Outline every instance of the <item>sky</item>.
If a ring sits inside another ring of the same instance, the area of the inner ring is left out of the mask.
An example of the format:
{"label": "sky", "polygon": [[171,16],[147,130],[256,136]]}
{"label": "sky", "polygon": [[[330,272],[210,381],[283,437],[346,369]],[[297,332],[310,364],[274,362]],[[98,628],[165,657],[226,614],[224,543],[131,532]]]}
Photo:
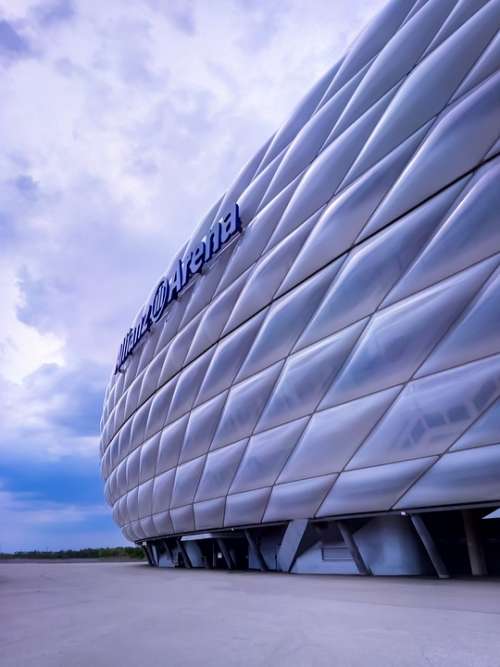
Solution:
{"label": "sky", "polygon": [[103,395],[120,343],[135,314],[176,251],[243,166],[288,116],[313,83],[342,56],[354,38],[384,4],[382,0],[41,0],[0,0],[0,551],[94,547],[126,544],[103,499],[98,456],[99,424]]}

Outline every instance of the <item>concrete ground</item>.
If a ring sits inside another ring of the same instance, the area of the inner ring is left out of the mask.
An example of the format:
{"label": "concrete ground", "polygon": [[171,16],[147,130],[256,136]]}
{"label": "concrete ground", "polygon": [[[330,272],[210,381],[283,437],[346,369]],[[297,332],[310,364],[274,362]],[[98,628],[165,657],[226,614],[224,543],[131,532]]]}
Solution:
{"label": "concrete ground", "polygon": [[0,664],[4,667],[42,667],[193,666],[321,666],[336,667],[407,666],[500,667],[500,582],[491,580],[443,581],[424,579],[340,577],[153,569],[140,563],[0,563]]}

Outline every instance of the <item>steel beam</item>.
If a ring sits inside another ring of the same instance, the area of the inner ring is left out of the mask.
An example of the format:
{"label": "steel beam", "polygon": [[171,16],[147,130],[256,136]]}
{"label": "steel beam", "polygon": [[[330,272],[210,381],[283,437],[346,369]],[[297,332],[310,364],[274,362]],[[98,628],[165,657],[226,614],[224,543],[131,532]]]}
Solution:
{"label": "steel beam", "polygon": [[263,557],[259,547],[253,536],[249,530],[245,528],[244,533],[248,543],[249,547],[259,564],[260,571],[268,571],[267,565]]}
{"label": "steel beam", "polygon": [[477,517],[476,513],[472,510],[462,510],[462,514],[465,532],[468,554],[472,576],[487,576],[487,569],[484,553],[481,542]]}
{"label": "steel beam", "polygon": [[151,567],[154,567],[154,563],[150,551],[149,547],[147,543],[143,543],[141,546],[146,556],[148,563]]}
{"label": "steel beam", "polygon": [[442,579],[449,578],[449,573],[440,555],[436,545],[422,517],[417,514],[410,514],[410,518],[415,529],[424,547],[439,578]]}
{"label": "steel beam", "polygon": [[348,526],[344,521],[337,521],[336,524],[339,529],[343,540],[348,549],[355,564],[358,570],[359,574],[366,576],[373,574],[365,562],[354,539],[352,532]]}
{"label": "steel beam", "polygon": [[192,568],[192,564],[184,544],[181,539],[178,538],[177,541],[178,546],[183,556],[185,565],[188,568]]}
{"label": "steel beam", "polygon": [[284,572],[290,572],[298,555],[299,549],[309,524],[309,519],[296,519],[289,522],[284,534],[277,556],[277,563],[280,570]]}
{"label": "steel beam", "polygon": [[222,553],[225,562],[228,570],[234,569],[234,564],[232,560],[231,556],[223,539],[219,537],[216,541],[219,548]]}

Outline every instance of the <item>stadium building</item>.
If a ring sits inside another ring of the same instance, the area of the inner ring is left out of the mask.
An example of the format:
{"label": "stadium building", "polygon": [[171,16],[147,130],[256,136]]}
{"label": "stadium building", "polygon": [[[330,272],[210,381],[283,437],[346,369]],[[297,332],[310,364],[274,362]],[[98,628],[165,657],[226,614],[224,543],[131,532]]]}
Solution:
{"label": "stadium building", "polygon": [[101,427],[102,474],[113,517],[128,539],[144,546],[151,565],[363,574],[500,574],[500,0],[392,0],[349,50],[308,93],[282,128],[259,150],[209,212],[151,292],[123,340],[105,398]]}

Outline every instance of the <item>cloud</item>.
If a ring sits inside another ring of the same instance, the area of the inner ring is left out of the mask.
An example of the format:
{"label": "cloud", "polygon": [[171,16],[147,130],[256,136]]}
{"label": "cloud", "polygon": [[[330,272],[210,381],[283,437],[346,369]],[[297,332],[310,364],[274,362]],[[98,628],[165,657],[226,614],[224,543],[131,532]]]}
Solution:
{"label": "cloud", "polygon": [[[80,465],[90,472],[82,482],[93,490],[85,505],[101,503],[97,450],[100,403],[122,336],[170,259],[241,168],[285,119],[312,83],[342,56],[351,40],[386,0],[315,1],[301,0],[220,0],[216,2],[143,0],[135,3],[50,0],[0,0],[0,61],[3,65],[0,113],[0,285],[2,292],[2,325],[0,329],[0,456],[8,467],[6,480],[20,482],[14,471],[28,465],[38,472],[21,493],[43,489],[44,503],[54,502],[58,483],[67,496],[56,501],[72,506],[75,493],[65,482]],[[47,464],[52,465],[60,477],[48,475]],[[50,477],[53,489],[42,482]]]}
{"label": "cloud", "polygon": [[76,14],[72,0],[55,0],[52,2],[45,1],[34,7],[33,11],[33,15],[36,21],[44,28],[73,19],[76,15]]}
{"label": "cloud", "polygon": [[17,550],[55,550],[71,548],[75,549],[125,544],[124,540],[117,528],[113,525],[106,508],[102,505],[93,505],[47,502],[34,493],[13,493],[5,488],[0,479],[0,526],[5,527],[0,532],[0,551],[10,553]]}
{"label": "cloud", "polygon": [[98,428],[104,390],[104,370],[96,365],[88,364],[84,367],[69,368],[55,364],[44,364],[18,384],[2,379],[0,387],[3,398],[2,415],[2,429],[0,435],[0,456],[4,464],[10,461],[26,461],[20,465],[37,465],[50,461],[58,461],[66,457],[83,457],[91,459],[97,473]]}
{"label": "cloud", "polygon": [[17,31],[12,24],[5,20],[0,20],[0,59],[8,62],[9,61],[28,56],[31,51],[29,44]]}

